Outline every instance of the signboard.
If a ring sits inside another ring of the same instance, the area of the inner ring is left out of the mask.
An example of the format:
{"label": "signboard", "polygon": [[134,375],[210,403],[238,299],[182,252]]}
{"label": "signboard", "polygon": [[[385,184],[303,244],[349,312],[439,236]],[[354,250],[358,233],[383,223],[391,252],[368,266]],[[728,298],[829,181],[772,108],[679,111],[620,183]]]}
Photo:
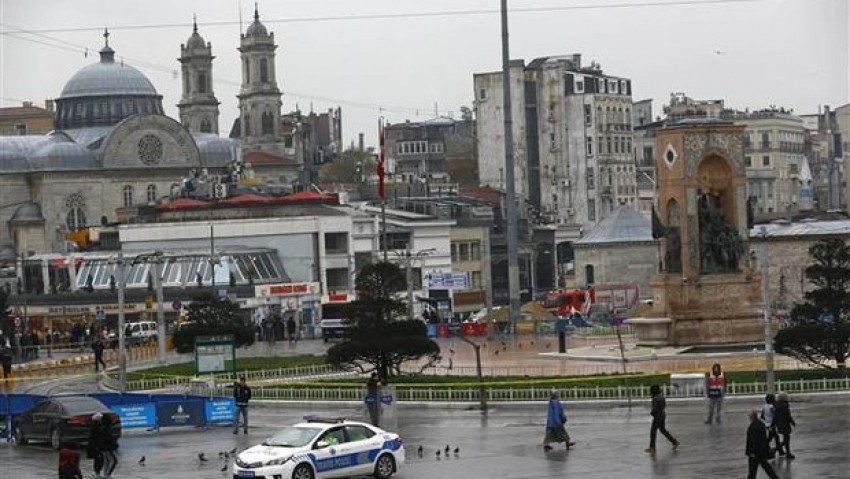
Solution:
{"label": "signboard", "polygon": [[464,272],[451,272],[447,273],[433,272],[426,275],[426,281],[429,289],[468,289],[468,273]]}
{"label": "signboard", "polygon": [[342,292],[344,293],[329,293],[328,296],[328,302],[348,302],[348,293]]}
{"label": "signboard", "polygon": [[181,301],[177,300],[176,300],[172,302],[172,309],[175,311],[179,311],[182,309],[182,305]]}
{"label": "signboard", "polygon": [[284,283],[255,286],[255,297],[293,296],[299,295],[316,294],[320,292],[320,285],[316,282],[308,282],[304,283]]}
{"label": "signboard", "polygon": [[110,408],[120,417],[122,428],[151,428],[156,426],[156,409],[154,403],[145,403],[143,404],[117,405]]}
{"label": "signboard", "polygon": [[185,400],[187,401],[163,402],[156,403],[156,410],[157,422],[159,427],[179,426],[199,426],[204,425],[204,400]]}
{"label": "signboard", "polygon": [[106,318],[106,313],[102,308],[98,307],[97,307],[95,311],[95,318],[99,321],[104,321]]}
{"label": "signboard", "polygon": [[235,352],[233,335],[223,335],[221,336],[198,336],[195,340],[195,352],[196,374],[226,372],[232,370],[235,366]]}
{"label": "signboard", "polygon": [[205,402],[205,415],[207,423],[229,423],[233,422],[235,415],[235,400],[232,398],[220,398],[216,399],[207,399]]}

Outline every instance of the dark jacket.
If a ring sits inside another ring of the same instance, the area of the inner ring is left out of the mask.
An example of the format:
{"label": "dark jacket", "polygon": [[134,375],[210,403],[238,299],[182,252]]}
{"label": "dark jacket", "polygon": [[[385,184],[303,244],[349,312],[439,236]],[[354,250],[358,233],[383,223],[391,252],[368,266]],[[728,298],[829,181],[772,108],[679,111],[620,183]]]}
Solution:
{"label": "dark jacket", "polygon": [[238,383],[234,386],[234,390],[233,397],[235,398],[235,402],[237,406],[247,406],[249,401],[251,398],[251,390],[249,386]]}
{"label": "dark jacket", "polygon": [[789,405],[787,401],[777,400],[775,406],[774,425],[779,433],[784,434],[790,434],[791,432],[792,426],[797,426],[791,414]]}
{"label": "dark jacket", "polygon": [[770,456],[770,450],[766,427],[763,422],[759,420],[751,421],[751,422],[747,430],[747,439],[745,453],[748,457],[752,457],[758,459],[768,459]]}
{"label": "dark jacket", "polygon": [[665,418],[666,414],[665,410],[666,408],[666,402],[665,398],[663,394],[659,393],[652,397],[651,410],[651,416],[655,419],[659,420]]}
{"label": "dark jacket", "polygon": [[90,458],[96,457],[98,452],[107,451],[114,451],[118,448],[117,441],[113,435],[109,424],[105,419],[94,425],[91,430],[89,437],[88,454]]}

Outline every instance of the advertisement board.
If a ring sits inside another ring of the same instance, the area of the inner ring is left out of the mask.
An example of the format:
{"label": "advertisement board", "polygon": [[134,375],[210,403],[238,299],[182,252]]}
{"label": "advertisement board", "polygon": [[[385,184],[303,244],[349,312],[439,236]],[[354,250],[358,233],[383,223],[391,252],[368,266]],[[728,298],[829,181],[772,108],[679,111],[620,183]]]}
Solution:
{"label": "advertisement board", "polygon": [[201,426],[205,424],[204,407],[204,401],[199,399],[192,399],[192,400],[168,402],[160,402],[156,404],[156,408],[157,422],[159,427],[183,426]]}
{"label": "advertisement board", "polygon": [[232,398],[217,398],[215,399],[209,399],[205,400],[205,414],[207,424],[216,423],[232,423],[235,415],[235,400]]}
{"label": "advertisement board", "polygon": [[121,420],[122,428],[152,428],[156,426],[156,409],[154,403],[145,403],[141,404],[117,405],[110,408],[118,415]]}

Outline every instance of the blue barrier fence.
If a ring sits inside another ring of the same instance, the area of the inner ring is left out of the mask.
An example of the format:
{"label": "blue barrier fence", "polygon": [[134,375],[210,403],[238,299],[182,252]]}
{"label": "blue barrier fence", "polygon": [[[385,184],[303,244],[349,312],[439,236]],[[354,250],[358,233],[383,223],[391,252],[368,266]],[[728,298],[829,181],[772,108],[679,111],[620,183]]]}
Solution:
{"label": "blue barrier fence", "polygon": [[[122,429],[136,428],[157,429],[163,427],[186,426],[203,426],[232,423],[235,412],[235,403],[233,398],[225,397],[211,397],[175,394],[94,393],[86,395],[96,398],[121,417]],[[14,417],[25,412],[37,403],[47,398],[47,396],[24,394],[2,394],[0,398],[0,438],[7,438]]]}

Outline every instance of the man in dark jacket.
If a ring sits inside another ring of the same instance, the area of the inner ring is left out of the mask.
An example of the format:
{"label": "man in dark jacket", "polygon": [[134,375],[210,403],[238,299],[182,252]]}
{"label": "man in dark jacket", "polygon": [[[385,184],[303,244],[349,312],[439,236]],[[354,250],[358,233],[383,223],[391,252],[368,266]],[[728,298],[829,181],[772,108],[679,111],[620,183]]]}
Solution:
{"label": "man in dark jacket", "polygon": [[240,415],[242,417],[244,434],[248,435],[248,403],[251,398],[251,388],[247,385],[245,376],[241,376],[240,381],[234,385],[234,391],[233,395],[237,409],[234,421],[234,427],[233,434],[238,434],[239,422]]}
{"label": "man in dark jacket", "polygon": [[656,449],[656,436],[659,431],[672,443],[674,451],[679,445],[679,441],[668,432],[666,428],[666,401],[659,385],[655,384],[650,387],[650,392],[652,397],[651,410],[652,421],[650,435],[650,445],[645,451],[651,454],[655,453]]}
{"label": "man in dark jacket", "polygon": [[767,430],[763,422],[759,418],[757,412],[753,411],[749,413],[750,420],[750,424],[747,430],[747,437],[745,454],[748,458],[749,466],[748,479],[755,479],[757,474],[758,467],[761,466],[771,479],[777,479],[778,477],[771,465],[767,461],[770,456],[770,449],[767,434]]}

